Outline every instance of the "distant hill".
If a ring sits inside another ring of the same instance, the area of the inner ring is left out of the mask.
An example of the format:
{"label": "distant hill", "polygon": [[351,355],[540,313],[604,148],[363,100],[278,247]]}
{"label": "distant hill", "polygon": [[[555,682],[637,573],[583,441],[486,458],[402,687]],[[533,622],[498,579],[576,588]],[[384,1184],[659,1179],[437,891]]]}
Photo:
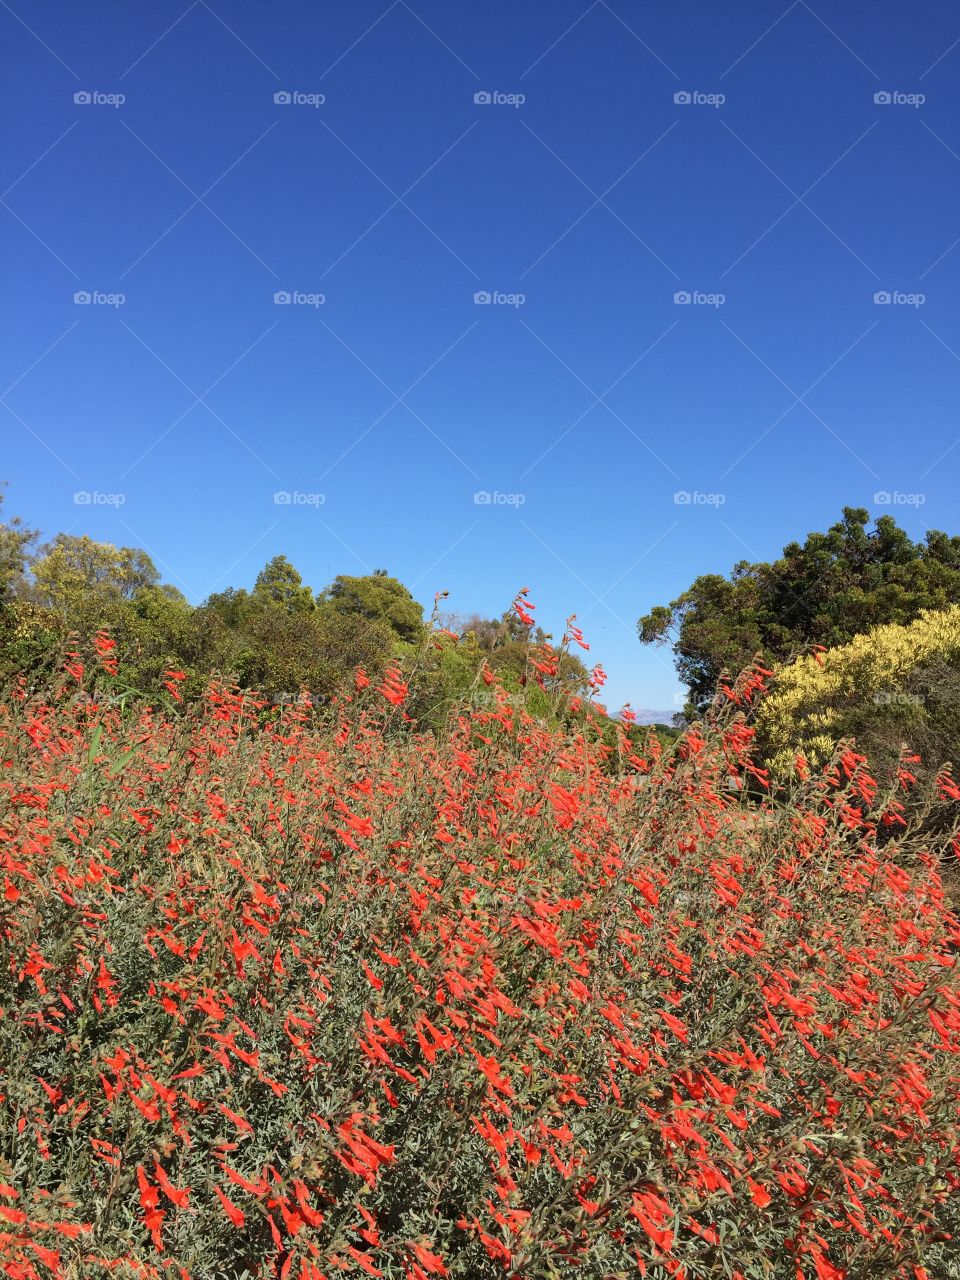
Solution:
{"label": "distant hill", "polygon": [[678,708],[670,710],[634,709],[635,722],[644,725],[662,724],[672,726],[674,716]]}

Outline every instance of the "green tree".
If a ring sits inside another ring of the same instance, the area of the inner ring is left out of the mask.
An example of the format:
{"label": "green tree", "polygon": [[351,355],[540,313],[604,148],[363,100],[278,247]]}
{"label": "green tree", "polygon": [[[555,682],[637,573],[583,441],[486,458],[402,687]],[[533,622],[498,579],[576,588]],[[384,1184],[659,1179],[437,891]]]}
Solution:
{"label": "green tree", "polygon": [[191,691],[199,691],[205,681],[206,672],[202,670],[203,643],[194,626],[194,610],[181,591],[169,584],[151,584],[138,589],[132,599],[114,603],[103,620],[117,640],[123,674],[129,682],[147,690],[158,688],[164,671],[171,668],[183,669],[192,675]]}
{"label": "green tree", "polygon": [[[461,642],[470,640],[490,668],[502,679],[506,687],[515,692],[529,683],[529,697],[536,705],[539,714],[541,700],[537,681],[529,682],[529,664],[533,648],[553,640],[539,625],[528,628],[511,608],[497,618],[492,619],[473,614],[462,621],[453,619],[453,628],[461,637]],[[567,651],[559,655],[557,675],[544,680],[548,690],[561,684],[570,691],[584,696],[588,690],[589,674],[581,659],[575,653]]]}
{"label": "green tree", "polygon": [[203,604],[198,611],[211,622],[228,629],[237,629],[241,627],[244,619],[253,606],[252,594],[244,588],[228,588],[223,591],[212,594]]}
{"label": "green tree", "polygon": [[31,577],[22,576],[5,611],[2,675],[8,677],[22,671],[35,673],[55,660],[69,632],[77,632],[82,652],[91,645],[95,631],[105,627],[117,642],[114,658],[120,662],[119,674],[124,685],[155,691],[166,668],[190,666],[189,659],[198,655],[191,629],[192,607],[177,587],[159,583],[157,570],[145,552],[60,534],[54,541],[41,549],[31,564]]}
{"label": "green tree", "polygon": [[[17,592],[22,586],[31,546],[38,536],[36,531],[27,528],[21,518],[15,517],[8,521],[0,521],[0,602]],[[0,487],[0,510],[2,510],[4,495]]]}
{"label": "green tree", "polygon": [[258,575],[253,590],[254,601],[283,608],[291,613],[303,613],[312,610],[315,604],[311,588],[303,583],[301,575],[285,556],[277,555],[268,562]]}
{"label": "green tree", "polygon": [[423,608],[399,580],[388,575],[385,570],[377,570],[373,574],[361,576],[339,575],[320,597],[321,607],[343,616],[356,615],[371,621],[385,622],[399,641],[415,644],[424,637]]}
{"label": "green tree", "polygon": [[294,697],[302,686],[321,697],[331,696],[351,677],[356,666],[365,666],[373,677],[379,675],[396,646],[396,636],[386,622],[326,606],[307,609],[288,608],[256,587],[253,592],[231,589],[211,596],[195,613],[192,627],[200,646],[200,663],[205,669],[235,680],[272,698],[284,693]]}
{"label": "green tree", "polygon": [[861,508],[844,508],[842,519],[825,533],[811,533],[803,544],[791,542],[780,558],[772,563],[741,561],[727,578],[714,574],[699,576],[689,588],[667,606],[659,605],[639,620],[638,630],[643,643],[672,642],[678,671],[690,690],[689,712],[700,712],[712,696],[722,671],[739,672],[758,651],[770,662],[782,662],[813,644],[838,646],[880,624],[912,622],[923,609],[938,609],[960,601],[960,538],[937,531],[928,532],[923,542],[915,543],[890,515],[880,516],[870,532],[868,511]]}
{"label": "green tree", "polygon": [[43,547],[31,563],[32,586],[31,595],[37,602],[71,619],[84,619],[107,603],[132,599],[141,589],[158,584],[159,574],[149,555],[143,550],[97,542],[87,536],[75,536],[61,533],[50,543]]}

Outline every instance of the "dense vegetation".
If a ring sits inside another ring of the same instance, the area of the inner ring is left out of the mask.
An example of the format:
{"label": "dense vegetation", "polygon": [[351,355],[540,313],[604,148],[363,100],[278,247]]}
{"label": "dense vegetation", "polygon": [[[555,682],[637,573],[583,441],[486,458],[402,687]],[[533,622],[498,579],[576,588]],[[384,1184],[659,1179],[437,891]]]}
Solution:
{"label": "dense vegetation", "polygon": [[646,644],[672,639],[679,673],[689,689],[689,714],[698,714],[710,702],[725,671],[735,675],[759,655],[768,666],[787,662],[815,645],[833,648],[886,623],[910,623],[924,611],[960,604],[960,537],[933,530],[918,544],[887,514],[877,519],[873,531],[868,533],[868,512],[861,508],[844,508],[842,520],[823,533],[811,533],[803,544],[789,543],[774,563],[740,561],[726,578],[718,574],[701,575],[670,606],[656,606],[638,622],[640,637]]}
{"label": "dense vegetation", "polygon": [[[5,946],[0,978],[0,1259],[14,1279],[330,1280],[338,1275],[402,1280],[649,1276],[650,1280],[949,1280],[960,1276],[960,923],[946,908],[933,854],[900,821],[912,774],[902,766],[890,788],[879,788],[862,756],[847,750],[758,805],[726,786],[730,777],[764,783],[746,718],[767,677],[755,668],[719,695],[722,708],[665,754],[654,736],[641,753],[625,732],[555,682],[560,656],[545,644],[528,645],[531,681],[557,704],[551,728],[485,664],[476,685],[433,720],[417,714],[399,667],[372,681],[362,670],[330,701],[280,706],[214,682],[198,702],[181,701],[182,673],[171,670],[147,702],[128,696],[110,635],[100,632],[89,660],[73,652],[42,690],[18,681],[0,702],[0,932]],[[946,770],[936,780],[940,804],[954,810],[960,791]],[[530,603],[519,596],[514,616],[529,629]]]}
{"label": "dense vegetation", "polygon": [[67,649],[87,646],[98,629],[106,629],[114,641],[118,682],[133,694],[156,691],[168,670],[178,671],[180,697],[198,698],[212,675],[254,691],[276,705],[295,700],[304,688],[318,701],[327,701],[360,666],[375,680],[392,664],[398,664],[411,684],[414,709],[443,717],[450,701],[467,693],[486,663],[512,691],[526,690],[531,707],[546,716],[556,707],[549,686],[559,676],[586,692],[590,676],[581,661],[569,652],[558,656],[558,672],[544,680],[530,680],[530,645],[548,638],[539,627],[528,628],[512,610],[498,619],[444,617],[438,609],[429,621],[405,585],[382,570],[363,576],[339,575],[328,588],[315,593],[285,556],[277,555],[259,572],[252,590],[229,588],[212,595],[194,608],[176,587],[164,582],[145,551],[98,542],[86,536],[60,534],[39,548],[36,533],[17,519],[0,524],[0,686],[23,672],[34,684],[43,685]]}
{"label": "dense vegetation", "polygon": [[904,740],[926,761],[936,764],[948,759],[960,741],[960,605],[937,611],[925,611],[914,623],[880,626],[842,646],[799,658],[778,672],[775,694],[764,702],[757,720],[768,752],[776,764],[789,765],[797,752],[819,763],[831,757],[841,739],[855,739],[869,757],[873,766],[889,775]]}

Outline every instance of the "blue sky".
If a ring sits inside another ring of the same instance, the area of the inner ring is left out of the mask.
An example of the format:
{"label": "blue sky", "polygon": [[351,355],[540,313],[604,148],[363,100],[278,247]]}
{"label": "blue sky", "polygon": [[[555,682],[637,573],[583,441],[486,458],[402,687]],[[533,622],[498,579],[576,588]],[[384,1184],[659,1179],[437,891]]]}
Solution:
{"label": "blue sky", "polygon": [[679,593],[697,574],[776,554],[785,542],[832,523],[845,503],[892,511],[916,537],[932,526],[956,532],[960,153],[960,12],[945,3],[811,6],[803,0],[709,6],[570,0],[535,5],[346,0],[266,6],[247,0],[152,0],[150,5],[1,4],[6,132],[3,206],[2,466],[9,506],[51,535],[61,529],[147,548],[168,579],[197,601],[228,584],[249,586],[264,561],[282,551],[318,589],[335,575],[388,567],[426,603],[441,589],[458,612],[498,613],[526,585],[548,630],[575,611],[609,675],[609,702],[670,708],[678,687],[668,652],[639,646],[636,617]]}

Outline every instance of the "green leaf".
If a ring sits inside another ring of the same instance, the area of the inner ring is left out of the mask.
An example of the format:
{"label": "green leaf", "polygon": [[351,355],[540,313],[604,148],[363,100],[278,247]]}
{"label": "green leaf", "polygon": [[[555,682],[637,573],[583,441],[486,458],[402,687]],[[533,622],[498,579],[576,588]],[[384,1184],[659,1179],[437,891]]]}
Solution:
{"label": "green leaf", "polygon": [[116,760],[111,763],[110,770],[111,774],[115,775],[123,770],[136,754],[137,748],[135,747],[122,753]]}

